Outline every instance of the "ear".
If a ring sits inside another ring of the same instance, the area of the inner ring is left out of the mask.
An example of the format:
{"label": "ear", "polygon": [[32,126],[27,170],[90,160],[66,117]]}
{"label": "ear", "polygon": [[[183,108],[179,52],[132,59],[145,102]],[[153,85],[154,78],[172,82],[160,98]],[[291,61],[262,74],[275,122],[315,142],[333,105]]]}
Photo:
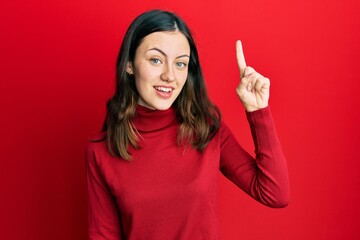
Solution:
{"label": "ear", "polygon": [[126,67],[126,71],[129,75],[133,75],[133,70],[132,63],[129,61],[128,60]]}

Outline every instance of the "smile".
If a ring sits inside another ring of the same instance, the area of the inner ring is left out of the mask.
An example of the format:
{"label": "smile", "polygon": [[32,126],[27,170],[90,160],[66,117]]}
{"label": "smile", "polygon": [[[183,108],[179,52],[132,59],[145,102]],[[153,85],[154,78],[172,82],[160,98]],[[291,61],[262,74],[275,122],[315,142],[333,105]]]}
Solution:
{"label": "smile", "polygon": [[155,87],[155,89],[159,91],[168,93],[172,91],[173,89],[174,88],[166,87]]}

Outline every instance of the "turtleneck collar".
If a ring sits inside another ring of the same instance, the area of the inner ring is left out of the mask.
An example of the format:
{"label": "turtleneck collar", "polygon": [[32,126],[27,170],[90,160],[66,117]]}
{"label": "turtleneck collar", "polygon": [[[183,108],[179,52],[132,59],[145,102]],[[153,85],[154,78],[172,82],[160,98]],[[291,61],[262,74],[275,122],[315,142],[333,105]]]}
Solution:
{"label": "turtleneck collar", "polygon": [[135,116],[132,122],[135,128],[140,132],[149,132],[159,130],[164,128],[175,123],[177,123],[176,115],[174,107],[170,107],[169,109],[165,110],[153,110],[143,106],[139,105],[137,105],[136,112]]}

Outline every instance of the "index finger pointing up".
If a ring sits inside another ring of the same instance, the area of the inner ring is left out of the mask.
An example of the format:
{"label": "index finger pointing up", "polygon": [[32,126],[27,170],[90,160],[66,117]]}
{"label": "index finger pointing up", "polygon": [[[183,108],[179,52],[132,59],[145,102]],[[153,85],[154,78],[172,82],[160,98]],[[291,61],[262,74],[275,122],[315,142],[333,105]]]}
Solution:
{"label": "index finger pointing up", "polygon": [[244,76],[244,72],[246,67],[246,64],[244,55],[242,47],[242,44],[240,40],[237,40],[236,45],[236,53],[237,61],[240,71],[241,76]]}

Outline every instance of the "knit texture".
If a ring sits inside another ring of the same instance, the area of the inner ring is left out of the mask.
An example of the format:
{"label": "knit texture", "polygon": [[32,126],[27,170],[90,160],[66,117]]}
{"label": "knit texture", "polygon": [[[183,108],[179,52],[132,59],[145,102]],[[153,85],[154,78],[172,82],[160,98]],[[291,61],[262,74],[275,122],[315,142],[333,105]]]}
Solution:
{"label": "knit texture", "polygon": [[176,140],[179,125],[173,108],[164,111],[152,110],[138,105],[133,123],[141,136],[139,143],[140,148],[136,150],[130,149],[133,158],[131,162],[110,156],[105,141],[97,142],[90,142],[86,151],[86,170],[88,189],[88,209],[89,239],[94,240],[110,239],[149,240],[168,240],[219,239],[218,204],[218,176],[219,170],[240,188],[258,201],[270,207],[283,207],[287,205],[289,197],[288,179],[286,162],[277,136],[269,107],[247,114],[255,146],[255,159],[240,146],[227,126],[222,122],[218,132],[202,153],[189,147],[179,147]]}

